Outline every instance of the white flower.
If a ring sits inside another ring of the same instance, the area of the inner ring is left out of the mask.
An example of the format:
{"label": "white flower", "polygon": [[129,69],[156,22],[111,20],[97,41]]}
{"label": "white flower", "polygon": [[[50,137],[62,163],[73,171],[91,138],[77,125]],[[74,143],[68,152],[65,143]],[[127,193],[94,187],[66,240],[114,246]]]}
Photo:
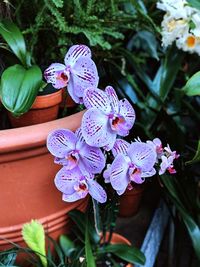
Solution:
{"label": "white flower", "polygon": [[194,53],[194,52],[200,55],[200,11],[197,9],[189,6],[187,0],[160,0],[157,4],[158,8],[166,12],[166,13],[161,24],[162,28],[162,43],[165,48],[175,42],[177,47],[182,50],[187,52]]}
{"label": "white flower", "polygon": [[196,52],[199,56],[200,54],[200,37],[196,37],[195,35],[189,33],[185,33],[182,37],[176,40],[176,44],[178,48],[183,50],[184,51],[192,53]]}

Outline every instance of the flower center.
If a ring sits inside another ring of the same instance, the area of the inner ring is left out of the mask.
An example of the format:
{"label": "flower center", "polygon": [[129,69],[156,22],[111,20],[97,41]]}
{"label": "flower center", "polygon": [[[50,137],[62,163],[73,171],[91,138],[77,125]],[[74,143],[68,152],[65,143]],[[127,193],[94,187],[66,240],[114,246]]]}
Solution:
{"label": "flower center", "polygon": [[63,71],[60,75],[59,79],[64,80],[62,81],[66,82],[68,81],[68,77]]}
{"label": "flower center", "polygon": [[189,36],[186,41],[187,45],[189,48],[193,48],[194,47],[196,42],[196,38],[193,36]]}
{"label": "flower center", "polygon": [[125,121],[123,117],[122,116],[118,116],[117,114],[117,116],[113,115],[113,117],[111,119],[111,126],[113,130],[118,130],[120,124],[123,124]]}
{"label": "flower center", "polygon": [[87,190],[87,185],[84,183],[80,183],[79,185],[79,189],[83,191]]}
{"label": "flower center", "polygon": [[67,166],[69,170],[73,169],[77,164],[79,159],[78,153],[77,151],[73,151],[67,155],[66,158],[68,161],[68,166]]}

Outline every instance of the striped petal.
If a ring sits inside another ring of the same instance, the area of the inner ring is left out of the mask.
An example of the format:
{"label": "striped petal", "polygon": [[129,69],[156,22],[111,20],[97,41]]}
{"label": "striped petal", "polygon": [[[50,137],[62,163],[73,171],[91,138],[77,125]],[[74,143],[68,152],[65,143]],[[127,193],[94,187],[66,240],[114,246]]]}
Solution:
{"label": "striped petal", "polygon": [[58,190],[65,194],[70,195],[68,194],[72,194],[76,191],[75,190],[74,188],[77,182],[80,179],[81,175],[80,171],[76,168],[72,170],[66,170],[66,169],[64,166],[63,168],[59,170],[55,177],[55,179],[54,181],[56,186]]}
{"label": "striped petal", "polygon": [[85,105],[87,109],[94,108],[96,108],[102,111],[106,114],[109,114],[111,111],[111,107],[109,98],[105,92],[97,88],[92,88],[92,87],[85,90],[83,98],[84,105]]}
{"label": "striped petal", "polygon": [[85,112],[82,119],[82,123],[81,127],[83,136],[87,144],[91,146],[97,147],[101,147],[109,145],[111,142],[113,146],[116,138],[116,135],[111,129],[108,122],[108,116],[103,113],[99,110],[95,108],[91,108]]}
{"label": "striped petal", "polygon": [[47,140],[47,147],[51,154],[59,158],[64,158],[71,150],[75,149],[75,145],[77,141],[77,139],[74,133],[69,130],[65,129],[58,129],[60,130],[56,130],[48,135]]}
{"label": "striped petal", "polygon": [[128,162],[125,156],[121,154],[118,154],[114,160],[111,166],[111,172],[110,181],[113,188],[121,194],[123,194],[127,187],[130,181],[129,177],[128,172],[129,167]]}
{"label": "striped petal", "polygon": [[99,80],[99,78],[96,66],[92,59],[84,57],[80,57],[71,69],[70,72],[70,80],[69,82],[71,87],[73,87],[73,89],[78,97],[83,97],[84,90],[92,86],[97,87]]}
{"label": "striped petal", "polygon": [[115,143],[112,149],[112,153],[115,158],[119,153],[126,155],[127,154],[127,150],[130,145],[129,143],[124,140],[120,139],[116,139]]}
{"label": "striped petal", "polygon": [[107,195],[105,191],[101,185],[99,184],[94,180],[90,179],[87,180],[87,181],[89,193],[94,199],[101,203],[105,203],[107,199]]}
{"label": "striped petal", "polygon": [[110,101],[112,109],[115,113],[118,113],[119,111],[119,100],[117,95],[113,87],[109,86],[108,85],[105,89],[105,91]]}
{"label": "striped petal", "polygon": [[120,116],[121,114],[124,118],[126,122],[126,126],[127,124],[129,131],[132,128],[135,121],[135,112],[132,106],[127,99],[124,99],[119,101],[119,110]]}
{"label": "striped petal", "polygon": [[84,147],[83,145],[80,151],[80,158],[79,165],[81,169],[81,163],[85,166],[86,170],[90,173],[95,174],[101,173],[101,172],[105,166],[105,157],[100,148],[92,147],[88,145],[85,143]]}
{"label": "striped petal", "polygon": [[131,159],[132,163],[134,164],[141,169],[142,173],[144,171],[151,171],[156,161],[156,153],[154,149],[149,145],[145,143],[141,142],[133,142],[130,146],[127,151],[127,153]]}
{"label": "striped petal", "polygon": [[67,86],[69,79],[69,74],[66,70],[66,66],[62,64],[58,63],[53,63],[45,70],[44,74],[45,80],[46,78],[47,83],[51,83],[52,84],[54,88],[59,89]]}
{"label": "striped petal", "polygon": [[88,46],[82,45],[74,45],[71,47],[70,48],[65,56],[65,57],[64,61],[66,66],[71,65],[69,66],[73,66],[80,57],[86,57],[91,58],[91,51]]}

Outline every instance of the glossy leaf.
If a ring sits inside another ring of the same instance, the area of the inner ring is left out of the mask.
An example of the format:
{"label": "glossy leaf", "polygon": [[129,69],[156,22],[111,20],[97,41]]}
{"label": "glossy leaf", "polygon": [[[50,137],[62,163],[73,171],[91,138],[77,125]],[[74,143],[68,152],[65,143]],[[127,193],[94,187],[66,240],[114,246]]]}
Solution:
{"label": "glossy leaf", "polygon": [[4,106],[15,115],[19,116],[28,111],[31,107],[39,90],[42,83],[42,72],[38,66],[33,66],[28,69],[26,69],[20,65],[14,65],[14,66],[7,68],[3,73],[1,78],[1,82],[0,89],[1,100]]}
{"label": "glossy leaf", "polygon": [[124,244],[109,244],[101,248],[98,252],[99,253],[112,253],[123,260],[127,261],[129,263],[145,265],[145,257],[143,253],[138,249],[132,246],[131,246]]}
{"label": "glossy leaf", "polygon": [[183,87],[183,91],[184,91],[186,95],[191,96],[193,96],[200,95],[200,71],[196,73],[187,81],[187,82],[184,88]]}
{"label": "glossy leaf", "polygon": [[159,58],[157,52],[157,41],[154,34],[150,32],[146,31],[141,31],[137,33],[136,33],[129,42],[127,47],[130,51],[134,47],[138,49],[142,49],[149,54],[149,56],[158,60],[159,60]]}
{"label": "glossy leaf", "polygon": [[66,236],[65,235],[61,235],[59,238],[59,242],[63,252],[64,252],[65,256],[70,257],[72,252],[75,250],[75,246],[73,241],[71,240]]}
{"label": "glossy leaf", "polygon": [[200,4],[199,0],[187,0],[188,4],[191,6],[200,10]]}
{"label": "glossy leaf", "polygon": [[28,57],[25,43],[24,38],[18,27],[12,22],[8,20],[4,20],[0,22],[0,33],[5,40],[6,41],[13,52],[19,59],[22,63],[23,65],[27,65]]}
{"label": "glossy leaf", "polygon": [[[181,216],[191,238],[194,250],[199,261],[200,261],[200,228],[198,224],[196,223],[194,219],[190,213],[187,209],[182,196],[181,194],[184,194],[184,192],[178,188],[177,184],[173,178],[164,175],[160,177],[168,192],[168,194],[174,204],[179,212]],[[184,197],[187,198],[187,195],[185,194]]]}
{"label": "glossy leaf", "polygon": [[85,251],[86,259],[87,267],[96,267],[95,260],[93,254],[91,245],[89,235],[88,219],[87,217],[86,227],[85,236]]}

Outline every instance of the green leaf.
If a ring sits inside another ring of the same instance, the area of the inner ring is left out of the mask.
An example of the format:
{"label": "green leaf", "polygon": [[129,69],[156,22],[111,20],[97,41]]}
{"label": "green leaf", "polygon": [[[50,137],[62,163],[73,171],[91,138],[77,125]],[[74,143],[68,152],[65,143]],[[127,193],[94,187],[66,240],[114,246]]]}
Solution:
{"label": "green leaf", "polygon": [[137,33],[136,33],[129,42],[128,45],[128,49],[130,49],[131,50],[133,46],[139,49],[141,48],[151,56],[151,57],[156,59],[159,60],[159,58],[157,52],[157,42],[155,36],[151,32],[145,31],[141,31]]}
{"label": "green leaf", "polygon": [[104,253],[112,253],[123,260],[127,261],[129,263],[144,265],[145,263],[145,257],[143,253],[138,249],[132,246],[131,246],[124,244],[109,244],[105,246],[100,248],[101,249],[97,252]]}
{"label": "green leaf", "polygon": [[[165,175],[161,175],[160,178],[167,189],[168,193],[169,196],[179,212],[186,226],[192,242],[194,250],[199,261],[200,261],[200,228],[190,214],[185,204],[185,200],[182,197],[187,198],[186,194],[184,194],[183,190],[178,189],[178,185],[176,181],[172,178]],[[186,198],[186,202],[190,202],[187,200]]]}
{"label": "green leaf", "polygon": [[31,107],[36,97],[42,83],[42,72],[38,66],[33,66],[28,69],[23,68],[21,65],[15,65],[8,68],[3,72],[1,79],[1,83],[0,90],[1,100],[4,106],[15,115],[19,116],[28,111]]}
{"label": "green leaf", "polygon": [[190,4],[189,5],[200,10],[200,4],[199,0],[188,0],[186,1]]}
{"label": "green leaf", "polygon": [[196,163],[200,161],[200,141],[199,139],[197,150],[195,154],[195,155],[192,160],[186,162],[186,164],[191,164]]}
{"label": "green leaf", "polygon": [[77,226],[81,233],[84,234],[85,232],[86,223],[85,216],[83,213],[77,210],[73,210],[69,212],[69,215],[70,217]]}
{"label": "green leaf", "polygon": [[92,249],[89,236],[88,217],[87,219],[86,225],[85,238],[85,249],[86,259],[87,267],[96,267],[95,261],[92,251]]}
{"label": "green leaf", "polygon": [[10,251],[0,252],[0,266],[9,267],[14,266],[15,261],[17,256],[17,252],[11,249]]}
{"label": "green leaf", "polygon": [[47,266],[47,262],[45,248],[45,233],[42,224],[35,220],[33,220],[29,223],[27,223],[23,225],[22,231],[22,235],[24,240],[28,246],[30,248],[39,256],[43,266],[45,267]]}
{"label": "green leaf", "polygon": [[63,252],[64,252],[65,256],[70,257],[72,252],[75,250],[75,246],[73,241],[68,237],[64,235],[61,235],[59,239],[59,243],[61,247]]}
{"label": "green leaf", "polygon": [[0,22],[0,33],[14,53],[18,58],[21,62],[22,64],[26,66],[28,63],[28,59],[25,42],[22,34],[17,26],[12,22],[7,20],[4,20]]}
{"label": "green leaf", "polygon": [[183,91],[184,91],[186,95],[191,96],[193,96],[200,95],[200,71],[196,73],[187,81],[187,82],[183,89]]}

